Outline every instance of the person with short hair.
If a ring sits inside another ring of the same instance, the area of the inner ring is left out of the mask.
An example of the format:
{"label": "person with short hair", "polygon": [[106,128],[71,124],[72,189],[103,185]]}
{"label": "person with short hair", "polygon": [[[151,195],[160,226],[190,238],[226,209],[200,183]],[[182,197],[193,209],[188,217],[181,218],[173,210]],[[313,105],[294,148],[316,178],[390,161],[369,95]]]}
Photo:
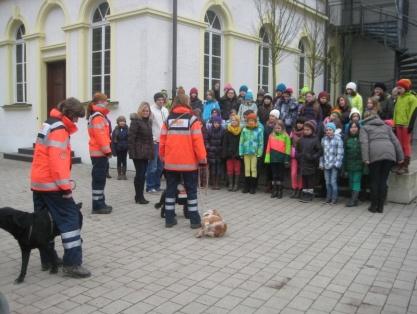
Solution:
{"label": "person with short hair", "polygon": [[126,118],[123,116],[119,116],[116,120],[116,125],[113,131],[111,138],[111,142],[112,146],[111,145],[113,156],[117,156],[117,167],[118,175],[117,180],[127,180],[126,172],[127,168],[127,163],[128,141],[128,127],[126,123]]}

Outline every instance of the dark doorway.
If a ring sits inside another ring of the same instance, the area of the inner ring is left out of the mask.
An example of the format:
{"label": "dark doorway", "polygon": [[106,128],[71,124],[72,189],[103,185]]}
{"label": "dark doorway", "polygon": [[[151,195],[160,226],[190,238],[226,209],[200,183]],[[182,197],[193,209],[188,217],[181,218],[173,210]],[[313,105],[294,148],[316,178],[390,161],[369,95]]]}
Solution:
{"label": "dark doorway", "polygon": [[49,116],[51,109],[55,107],[58,103],[66,98],[66,61],[62,61],[47,63],[47,115]]}

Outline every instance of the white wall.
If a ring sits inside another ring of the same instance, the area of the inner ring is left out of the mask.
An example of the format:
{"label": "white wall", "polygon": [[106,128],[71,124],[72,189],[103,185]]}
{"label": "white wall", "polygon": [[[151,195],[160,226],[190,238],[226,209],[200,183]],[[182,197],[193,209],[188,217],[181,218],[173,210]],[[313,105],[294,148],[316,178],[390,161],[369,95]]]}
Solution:
{"label": "white wall", "polygon": [[45,36],[45,45],[57,44],[65,42],[65,35],[61,28],[65,25],[65,18],[64,14],[60,8],[56,6],[49,12],[46,19],[44,28]]}

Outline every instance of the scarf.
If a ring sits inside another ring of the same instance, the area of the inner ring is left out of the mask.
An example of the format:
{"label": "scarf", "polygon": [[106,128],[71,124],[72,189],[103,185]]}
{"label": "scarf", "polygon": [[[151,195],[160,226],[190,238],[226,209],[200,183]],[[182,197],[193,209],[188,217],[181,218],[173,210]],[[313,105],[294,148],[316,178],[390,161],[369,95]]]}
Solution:
{"label": "scarf", "polygon": [[241,131],[241,127],[239,126],[233,127],[230,123],[227,127],[227,130],[231,133],[236,136],[237,135],[239,135]]}

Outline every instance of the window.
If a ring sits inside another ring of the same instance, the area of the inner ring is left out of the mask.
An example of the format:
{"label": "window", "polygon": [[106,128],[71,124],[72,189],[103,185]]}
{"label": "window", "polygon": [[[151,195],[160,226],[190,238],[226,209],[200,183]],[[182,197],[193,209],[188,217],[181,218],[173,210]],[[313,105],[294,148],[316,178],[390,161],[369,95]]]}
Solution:
{"label": "window", "polygon": [[110,25],[106,18],[110,13],[110,9],[108,3],[104,2],[95,10],[92,22],[92,59],[91,63],[92,87],[92,93],[97,92],[103,92],[110,98]]}
{"label": "window", "polygon": [[26,50],[25,43],[23,37],[25,34],[25,28],[23,24],[18,29],[16,35],[15,59],[16,71],[15,75],[16,81],[15,99],[17,103],[25,103],[27,100],[27,92],[26,69]]}
{"label": "window", "polygon": [[301,40],[298,47],[300,51],[298,70],[299,72],[298,76],[300,77],[298,78],[299,84],[299,89],[303,88],[305,84],[305,47],[303,42]]}
{"label": "window", "polygon": [[221,64],[222,52],[221,54],[222,46],[222,37],[220,21],[217,15],[213,11],[207,10],[205,17],[205,22],[209,24],[204,36],[204,90],[205,92],[216,84],[221,82]]}
{"label": "window", "polygon": [[265,92],[269,92],[269,80],[270,58],[270,53],[269,38],[267,33],[263,27],[262,27],[259,35],[262,41],[259,46],[258,67],[258,91],[261,87]]}

